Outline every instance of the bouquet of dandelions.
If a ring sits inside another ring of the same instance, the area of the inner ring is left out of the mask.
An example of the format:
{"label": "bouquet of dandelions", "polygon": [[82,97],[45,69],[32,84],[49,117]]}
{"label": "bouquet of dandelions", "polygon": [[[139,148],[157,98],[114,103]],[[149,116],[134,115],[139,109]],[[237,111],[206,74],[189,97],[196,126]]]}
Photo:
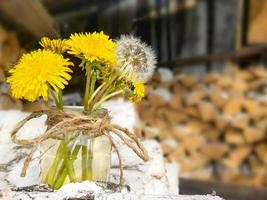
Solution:
{"label": "bouquet of dandelions", "polygon": [[[40,44],[43,48],[31,52],[24,55],[10,71],[11,76],[7,80],[10,85],[13,96],[17,98],[34,101],[41,97],[46,101],[51,97],[56,105],[56,108],[34,113],[18,124],[11,134],[12,139],[15,143],[25,145],[34,145],[33,149],[26,159],[24,165],[21,175],[25,176],[27,167],[32,158],[34,152],[42,142],[46,142],[50,140],[57,141],[57,145],[54,145],[54,156],[51,162],[45,161],[46,164],[42,181],[56,189],[60,188],[63,184],[69,181],[74,182],[85,180],[94,180],[107,181],[108,174],[107,172],[110,167],[110,157],[106,157],[101,154],[94,153],[95,149],[101,151],[107,148],[110,154],[111,146],[116,147],[110,132],[114,133],[121,139],[140,157],[146,161],[148,158],[147,153],[136,136],[120,126],[110,124],[110,118],[106,111],[101,108],[102,104],[111,98],[122,94],[134,102],[139,102],[144,96],[145,89],[143,84],[152,76],[155,66],[155,57],[152,49],[138,39],[132,36],[122,36],[118,41],[113,41],[106,35],[102,32],[98,33],[93,33],[78,33],[72,34],[68,40],[42,38]],[[72,68],[75,65],[66,56],[74,56],[80,60],[79,65],[85,72],[86,80],[83,109],[73,112],[70,110],[65,109],[62,97],[62,91],[71,78]],[[40,116],[42,114],[47,114],[47,130],[45,134],[32,139],[17,139],[16,134],[21,127],[32,118]],[[105,137],[106,139],[102,146],[97,138]],[[117,151],[121,168],[121,182],[122,180],[122,165],[118,150]],[[107,166],[103,166],[105,162]]]}

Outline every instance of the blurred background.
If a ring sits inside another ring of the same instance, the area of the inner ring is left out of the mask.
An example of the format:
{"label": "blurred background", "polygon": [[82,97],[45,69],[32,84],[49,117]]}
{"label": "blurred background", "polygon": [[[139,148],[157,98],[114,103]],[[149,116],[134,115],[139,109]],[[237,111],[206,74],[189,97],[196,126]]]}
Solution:
{"label": "blurred background", "polygon": [[[5,82],[9,69],[23,53],[38,47],[38,40],[45,35],[54,38],[65,38],[75,32],[85,32],[102,31],[116,39],[122,34],[134,34],[152,46],[156,53],[158,59],[157,70],[151,81],[147,85],[148,90],[144,101],[136,106],[142,122],[140,133],[142,137],[156,139],[161,143],[166,162],[177,162],[180,167],[180,192],[188,194],[201,193],[205,194],[214,191],[226,199],[267,199],[267,94],[267,72],[266,67],[267,45],[267,0],[108,0],[0,0],[0,109],[19,109],[27,111],[32,111],[44,108],[46,104],[42,102],[29,103],[12,99],[8,86]],[[80,105],[82,101],[81,91],[84,84],[84,78],[77,69],[76,76],[71,81],[64,98],[65,103],[69,105]]]}

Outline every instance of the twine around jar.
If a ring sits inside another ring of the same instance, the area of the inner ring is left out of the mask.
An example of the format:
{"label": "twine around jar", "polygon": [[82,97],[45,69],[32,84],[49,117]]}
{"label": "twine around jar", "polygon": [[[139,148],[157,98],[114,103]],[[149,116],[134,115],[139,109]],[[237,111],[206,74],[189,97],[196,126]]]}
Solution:
{"label": "twine around jar", "polygon": [[[13,142],[19,145],[33,145],[32,149],[25,159],[21,173],[22,178],[26,175],[27,169],[32,159],[34,153],[37,149],[40,144],[50,138],[55,139],[59,139],[64,134],[72,133],[74,131],[79,131],[92,137],[96,137],[102,135],[106,135],[109,139],[116,152],[119,161],[120,177],[120,184],[123,184],[123,165],[122,161],[121,156],[115,143],[111,133],[113,133],[119,137],[129,148],[133,150],[135,154],[145,161],[149,160],[148,154],[146,150],[136,135],[132,133],[126,128],[124,128],[118,125],[111,124],[111,119],[107,114],[102,118],[95,118],[88,116],[82,114],[77,112],[65,112],[65,111],[52,108],[52,109],[45,110],[34,112],[27,117],[23,120],[18,123],[11,133],[11,138]],[[30,120],[38,117],[45,114],[47,115],[46,126],[47,124],[47,129],[45,133],[39,136],[32,139],[17,139],[17,132]]]}

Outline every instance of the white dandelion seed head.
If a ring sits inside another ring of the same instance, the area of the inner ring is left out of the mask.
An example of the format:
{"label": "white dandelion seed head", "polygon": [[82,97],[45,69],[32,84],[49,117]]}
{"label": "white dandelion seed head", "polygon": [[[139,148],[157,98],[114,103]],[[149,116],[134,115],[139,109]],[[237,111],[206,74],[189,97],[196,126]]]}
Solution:
{"label": "white dandelion seed head", "polygon": [[154,52],[150,46],[143,42],[138,38],[133,36],[134,35],[122,35],[118,41],[117,39],[117,49],[116,49],[118,65],[123,77],[133,82],[135,82],[140,81],[145,83],[146,82],[150,79],[154,72],[156,63],[155,53]]}

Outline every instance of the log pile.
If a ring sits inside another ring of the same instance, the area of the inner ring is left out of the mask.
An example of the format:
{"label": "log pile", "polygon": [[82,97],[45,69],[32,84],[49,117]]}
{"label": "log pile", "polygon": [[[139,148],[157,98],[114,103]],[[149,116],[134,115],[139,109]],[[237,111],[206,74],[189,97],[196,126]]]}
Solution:
{"label": "log pile", "polygon": [[167,162],[175,161],[179,163],[183,177],[206,180],[218,180],[224,182],[233,182],[258,186],[267,186],[267,142],[266,138],[267,122],[267,69],[260,66],[254,66],[247,69],[242,70],[235,67],[230,68],[226,74],[210,73],[200,78],[190,75],[178,75],[173,77],[169,80],[163,80],[165,75],[156,74],[149,85],[145,100],[138,105],[138,110],[143,123],[142,127],[144,137],[149,138],[155,138],[160,141]]}

